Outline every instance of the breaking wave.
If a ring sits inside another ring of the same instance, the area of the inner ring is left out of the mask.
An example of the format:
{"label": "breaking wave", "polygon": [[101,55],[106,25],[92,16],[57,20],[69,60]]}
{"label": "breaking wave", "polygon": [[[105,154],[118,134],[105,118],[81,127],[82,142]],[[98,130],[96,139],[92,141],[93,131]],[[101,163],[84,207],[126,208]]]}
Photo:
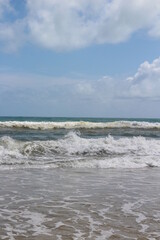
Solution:
{"label": "breaking wave", "polygon": [[160,166],[160,140],[154,139],[149,139],[142,137],[131,137],[133,138],[124,137],[119,139],[109,136],[102,138],[89,139],[83,138],[74,132],[70,132],[62,139],[46,141],[18,141],[6,136],[0,138],[0,169],[2,168],[33,167],[62,167],[103,168],[134,168]]}
{"label": "breaking wave", "polygon": [[7,121],[3,122],[0,122],[0,128],[6,128],[25,129],[41,130],[58,129],[95,129],[100,128],[98,129],[109,128],[123,128],[142,129],[151,129],[151,130],[155,129],[160,130],[160,123],[158,122],[153,122],[155,123],[150,122],[132,121],[124,121],[104,122],[95,122],[79,121],[75,122],[70,121],[66,122],[35,122],[23,121],[25,122],[17,121]]}

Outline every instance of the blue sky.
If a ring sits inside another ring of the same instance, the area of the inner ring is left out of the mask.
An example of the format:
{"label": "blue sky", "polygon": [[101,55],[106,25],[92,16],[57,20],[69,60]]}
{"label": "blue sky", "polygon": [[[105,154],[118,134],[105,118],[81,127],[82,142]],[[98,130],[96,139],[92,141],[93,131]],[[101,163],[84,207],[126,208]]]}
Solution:
{"label": "blue sky", "polygon": [[159,57],[160,49],[160,5],[159,0],[136,0],[132,2],[125,0],[70,0],[24,0],[0,0],[0,7],[0,116],[51,116],[94,117],[160,117],[159,105],[160,101],[160,61]]}

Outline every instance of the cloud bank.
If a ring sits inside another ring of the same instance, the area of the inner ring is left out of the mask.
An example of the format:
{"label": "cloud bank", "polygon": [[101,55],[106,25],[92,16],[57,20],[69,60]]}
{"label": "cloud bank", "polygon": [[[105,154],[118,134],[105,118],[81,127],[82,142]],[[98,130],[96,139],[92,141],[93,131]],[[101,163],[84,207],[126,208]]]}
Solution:
{"label": "cloud bank", "polygon": [[0,107],[2,115],[12,115],[12,110],[14,115],[40,115],[44,114],[46,116],[89,116],[94,117],[96,112],[96,116],[100,116],[127,117],[127,116],[134,117],[134,113],[136,113],[136,117],[160,117],[158,109],[159,109],[160,97],[160,58],[156,58],[152,63],[146,62],[142,63],[135,74],[125,79],[117,79],[106,76],[101,77],[98,79],[82,79],[58,78],[45,76],[31,75],[21,75],[0,73]]}
{"label": "cloud bank", "polygon": [[[0,42],[9,50],[14,50],[26,42],[30,42],[49,49],[62,51],[65,50],[71,50],[86,47],[95,44],[101,44],[110,43],[114,44],[126,41],[132,34],[139,30],[143,29],[152,37],[160,38],[160,7],[159,0],[136,0],[132,1],[124,0],[62,0],[28,0],[24,1],[25,14],[20,19],[16,13],[20,9],[15,9],[11,0],[0,0]],[[6,17],[8,13],[15,18]]]}

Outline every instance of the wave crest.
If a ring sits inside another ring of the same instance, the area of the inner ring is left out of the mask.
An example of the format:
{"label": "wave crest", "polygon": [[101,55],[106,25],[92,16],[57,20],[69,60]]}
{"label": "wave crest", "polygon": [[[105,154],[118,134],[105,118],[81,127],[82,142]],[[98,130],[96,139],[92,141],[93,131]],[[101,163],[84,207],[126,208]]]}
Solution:
{"label": "wave crest", "polygon": [[9,137],[4,137],[0,138],[0,166],[7,166],[14,165],[29,167],[34,166],[41,167],[39,166],[66,167],[98,167],[102,168],[111,167],[116,167],[118,168],[123,167],[128,168],[133,167],[160,166],[160,140],[152,139],[147,139],[143,137],[123,138],[116,139],[110,136],[103,138],[91,139],[83,138],[73,132],[69,132],[63,139],[46,141],[30,141],[26,142],[20,141],[15,140]]}
{"label": "wave crest", "polygon": [[123,128],[142,129],[155,129],[160,130],[160,123],[158,122],[151,123],[151,122],[131,121],[124,121],[104,122],[90,122],[84,121],[70,122],[72,121],[66,122],[31,122],[23,121],[25,122],[17,121],[6,121],[4,122],[0,122],[0,128],[6,128],[25,129],[42,130],[61,129],[96,129],[115,128]]}

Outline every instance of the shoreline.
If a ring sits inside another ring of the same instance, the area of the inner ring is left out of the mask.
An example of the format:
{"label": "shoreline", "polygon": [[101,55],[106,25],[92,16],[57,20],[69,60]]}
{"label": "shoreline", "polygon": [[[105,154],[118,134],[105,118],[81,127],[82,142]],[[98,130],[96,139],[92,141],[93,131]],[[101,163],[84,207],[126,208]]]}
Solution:
{"label": "shoreline", "polygon": [[159,168],[133,169],[62,169],[26,169],[8,170],[0,171],[0,179],[1,183],[0,194],[0,214],[1,228],[0,233],[1,239],[6,238],[16,240],[29,238],[34,240],[39,239],[47,240],[54,239],[72,239],[76,240],[81,239],[111,239],[153,239],[157,240],[160,236],[159,226],[160,218],[160,177]]}

